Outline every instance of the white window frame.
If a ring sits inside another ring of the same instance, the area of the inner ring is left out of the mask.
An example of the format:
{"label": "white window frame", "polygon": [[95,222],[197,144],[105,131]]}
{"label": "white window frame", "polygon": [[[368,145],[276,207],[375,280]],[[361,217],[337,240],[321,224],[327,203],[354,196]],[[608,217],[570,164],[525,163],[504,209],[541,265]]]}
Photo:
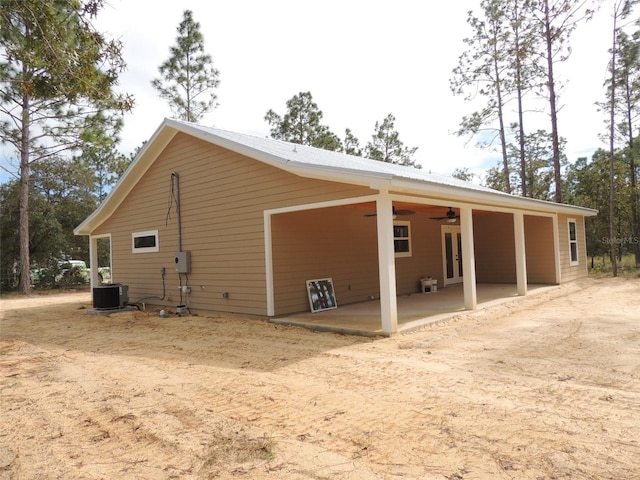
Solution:
{"label": "white window frame", "polygon": [[[568,232],[569,259],[570,266],[574,266],[579,264],[578,243],[578,225],[576,219],[570,217],[567,222]],[[574,230],[575,238],[572,238],[571,231],[571,224],[575,225],[574,226]],[[574,251],[572,247],[575,244],[575,260],[573,253]]]}
{"label": "white window frame", "polygon": [[[136,232],[132,233],[132,253],[142,253],[159,252],[159,239],[158,230],[151,230],[149,231]],[[151,247],[140,247],[136,248],[135,243],[136,238],[143,237],[147,237],[150,236],[155,236],[155,246]]]}
{"label": "white window frame", "polygon": [[[394,231],[394,249],[395,257],[412,257],[411,234],[411,227],[409,221],[393,221]],[[408,251],[397,251],[396,246],[396,240],[406,240],[408,243]],[[396,226],[407,227],[407,236],[396,236]]]}

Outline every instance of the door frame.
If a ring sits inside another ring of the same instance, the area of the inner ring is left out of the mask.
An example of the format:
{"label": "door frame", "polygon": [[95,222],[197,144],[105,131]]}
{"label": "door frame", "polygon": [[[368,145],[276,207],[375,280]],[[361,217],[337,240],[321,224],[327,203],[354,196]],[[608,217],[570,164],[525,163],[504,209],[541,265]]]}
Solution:
{"label": "door frame", "polygon": [[[461,239],[461,225],[441,225],[441,232],[442,257],[443,267],[443,286],[455,284],[460,284],[463,282],[462,267],[462,261],[461,254],[462,250]],[[452,256],[454,277],[450,278],[447,277],[447,256],[445,236],[446,233],[452,233]]]}

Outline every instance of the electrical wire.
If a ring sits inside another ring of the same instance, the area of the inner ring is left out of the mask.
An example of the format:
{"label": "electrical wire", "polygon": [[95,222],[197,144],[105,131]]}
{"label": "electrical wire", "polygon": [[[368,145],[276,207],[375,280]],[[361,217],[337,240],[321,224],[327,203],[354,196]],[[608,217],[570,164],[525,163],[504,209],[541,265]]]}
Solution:
{"label": "electrical wire", "polygon": [[140,299],[135,302],[129,303],[129,305],[134,306],[135,306],[140,310],[141,310],[139,304],[141,304],[144,300],[151,299],[155,299],[164,300],[166,295],[165,274],[166,273],[161,273],[162,281],[162,297],[154,296],[147,296]]}

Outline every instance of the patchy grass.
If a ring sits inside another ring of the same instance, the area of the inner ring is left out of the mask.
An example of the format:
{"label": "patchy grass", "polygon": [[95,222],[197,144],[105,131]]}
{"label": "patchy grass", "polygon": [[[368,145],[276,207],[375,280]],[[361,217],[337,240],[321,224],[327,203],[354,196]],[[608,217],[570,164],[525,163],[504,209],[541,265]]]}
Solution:
{"label": "patchy grass", "polygon": [[66,293],[83,292],[91,292],[91,287],[88,285],[78,285],[80,286],[62,287],[56,287],[42,288],[34,286],[33,287],[30,295],[26,295],[14,290],[5,290],[0,293],[0,299],[5,300],[27,298],[31,295],[41,297],[48,296],[53,296]]}
{"label": "patchy grass", "polygon": [[265,434],[263,437],[253,437],[241,430],[223,433],[218,431],[211,440],[201,468],[200,473],[207,473],[216,477],[231,465],[235,466],[231,469],[236,472],[241,472],[253,468],[249,466],[254,462],[270,462],[276,457],[276,443],[272,437]]}
{"label": "patchy grass", "polygon": [[253,438],[241,432],[236,432],[214,439],[206,462],[206,464],[214,464],[231,462],[236,463],[243,463],[255,460],[263,460],[268,461],[273,459],[275,455],[275,441],[270,437],[265,434],[262,438]]}
{"label": "patchy grass", "polygon": [[[640,267],[635,266],[635,256],[632,254],[628,254],[623,256],[621,260],[618,260],[618,276],[628,278],[640,278]],[[594,262],[594,268],[591,267],[591,259],[589,256],[589,274],[596,278],[610,277],[612,274],[612,265],[610,260],[607,255],[606,257],[597,257]]]}

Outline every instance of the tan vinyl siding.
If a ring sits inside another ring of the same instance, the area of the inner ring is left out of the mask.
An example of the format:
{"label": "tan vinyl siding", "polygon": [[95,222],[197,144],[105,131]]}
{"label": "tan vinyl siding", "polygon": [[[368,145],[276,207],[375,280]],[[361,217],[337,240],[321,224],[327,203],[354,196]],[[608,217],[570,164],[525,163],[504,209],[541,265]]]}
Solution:
{"label": "tan vinyl siding", "polygon": [[[147,296],[162,296],[161,266],[166,268],[166,296],[164,300],[149,299],[147,303],[175,306],[180,303],[179,280],[173,260],[178,247],[177,215],[175,209],[175,199],[171,199],[171,172],[177,172],[179,176],[182,222],[182,249],[191,251],[191,273],[187,276],[193,292],[181,300],[194,310],[211,310],[263,316],[266,312],[265,254],[263,210],[267,209],[371,194],[370,190],[352,185],[302,178],[183,134],[178,134],[168,145],[110,218],[93,233],[112,233],[113,281],[129,284],[130,299],[134,301]],[[131,233],[157,229],[159,233],[159,252],[132,254],[131,249]],[[229,293],[229,299],[221,298],[224,291]],[[187,282],[187,277],[182,275],[182,284]]]}
{"label": "tan vinyl siding", "polygon": [[438,281],[438,286],[443,287],[443,269],[441,235],[441,222],[435,221],[424,215],[410,215],[398,219],[410,221],[412,253],[411,257],[402,257],[396,258],[396,282],[398,294],[407,294],[421,292],[420,277],[429,276]]}
{"label": "tan vinyl siding", "polygon": [[309,310],[305,280],[332,277],[338,305],[364,300],[378,291],[378,272],[375,218],[363,217],[363,210],[335,207],[325,209],[276,215],[272,219],[274,276],[276,315]]}
{"label": "tan vinyl siding", "polygon": [[549,217],[534,216],[524,215],[525,241],[527,276],[528,283],[549,284],[555,283],[555,262],[553,232],[553,219]]}
{"label": "tan vinyl siding", "polygon": [[514,225],[513,215],[500,213],[474,213],[474,240],[476,268],[476,278],[478,283],[514,283],[516,279]]}
{"label": "tan vinyl siding", "polygon": [[[561,276],[561,283],[568,282],[588,275],[587,267],[586,248],[585,226],[584,217],[576,216],[558,215],[558,230],[560,258]],[[570,265],[570,255],[568,221],[570,218],[576,221],[577,242],[578,254],[578,265]]]}
{"label": "tan vinyl siding", "polygon": [[[272,218],[276,316],[309,310],[305,280],[332,277],[338,305],[364,301],[372,297],[378,298],[380,294],[379,283],[376,218],[364,216],[368,211],[356,208],[333,207],[306,212],[297,212],[277,215]],[[442,284],[442,265],[439,223],[429,220],[425,215],[401,216],[402,221],[409,221],[412,249],[412,256],[396,258],[396,282],[398,295],[416,293],[420,290],[419,279],[424,275],[430,275]]]}

